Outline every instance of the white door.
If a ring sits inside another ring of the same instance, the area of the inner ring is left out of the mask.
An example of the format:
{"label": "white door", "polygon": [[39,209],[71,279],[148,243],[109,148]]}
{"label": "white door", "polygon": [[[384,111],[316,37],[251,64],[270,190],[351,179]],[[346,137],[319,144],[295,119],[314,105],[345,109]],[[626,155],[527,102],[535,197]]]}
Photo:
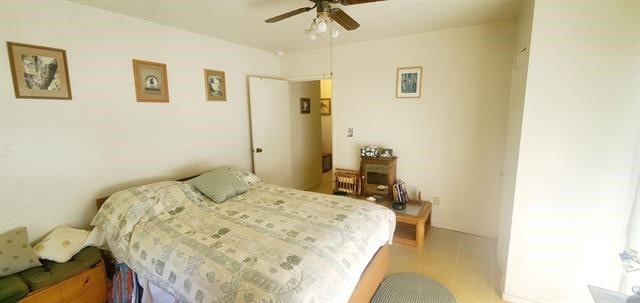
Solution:
{"label": "white door", "polygon": [[504,291],[505,287],[506,272],[508,255],[508,249],[510,241],[511,219],[513,211],[513,206],[517,169],[520,139],[522,124],[523,110],[526,88],[526,80],[528,68],[528,50],[518,54],[514,59],[512,63],[512,73],[507,131],[507,135],[505,147],[505,158],[503,172],[503,182],[501,202],[500,217],[497,245],[497,263],[502,275],[500,279],[501,287]]}
{"label": "white door", "polygon": [[291,139],[290,116],[289,83],[285,80],[256,77],[249,77],[249,91],[254,169],[254,173],[265,182],[287,187],[291,186]]}

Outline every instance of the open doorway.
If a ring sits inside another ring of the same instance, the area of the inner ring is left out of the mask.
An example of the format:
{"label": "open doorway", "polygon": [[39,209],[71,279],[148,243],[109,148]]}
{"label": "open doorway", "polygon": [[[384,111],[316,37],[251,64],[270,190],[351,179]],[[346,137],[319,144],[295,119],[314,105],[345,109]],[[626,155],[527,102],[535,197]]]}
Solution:
{"label": "open doorway", "polygon": [[322,153],[320,115],[320,80],[295,82],[280,79],[256,76],[249,76],[249,83],[251,132],[253,156],[253,171],[264,181],[268,183],[305,190],[322,183],[322,168],[321,157]]}
{"label": "open doorway", "polygon": [[321,115],[320,119],[322,154],[322,182],[318,185],[308,190],[311,191],[325,193],[333,193],[333,162],[332,127],[333,104],[332,103],[332,79],[324,79],[320,81],[321,98],[320,111]]}
{"label": "open doorway", "polygon": [[253,157],[253,171],[265,181],[269,183],[298,189],[332,193],[333,188],[332,130],[331,80],[294,81],[256,76],[249,76],[251,134]]}
{"label": "open doorway", "polygon": [[321,130],[321,82],[318,80],[310,81],[289,81],[290,110],[291,112],[290,118],[291,148],[291,173],[292,178],[291,187],[304,190],[314,187],[322,183],[322,164],[320,160],[322,155]]}

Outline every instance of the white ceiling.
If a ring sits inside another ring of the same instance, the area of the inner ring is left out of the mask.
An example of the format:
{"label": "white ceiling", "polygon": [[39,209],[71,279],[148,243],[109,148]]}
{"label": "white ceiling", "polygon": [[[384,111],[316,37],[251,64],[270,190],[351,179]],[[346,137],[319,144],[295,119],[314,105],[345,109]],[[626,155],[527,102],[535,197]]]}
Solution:
{"label": "white ceiling", "polygon": [[[273,52],[280,50],[290,52],[325,47],[330,43],[328,38],[312,42],[306,39],[303,30],[308,27],[315,15],[315,11],[307,12],[273,24],[266,24],[264,20],[279,14],[301,7],[314,5],[308,0],[122,0],[71,0],[76,2],[114,12],[166,25]],[[360,28],[350,32],[342,31],[341,36],[333,41],[335,45],[406,35],[441,29],[486,23],[515,18],[518,0],[388,0],[378,2],[340,7],[361,24]]]}

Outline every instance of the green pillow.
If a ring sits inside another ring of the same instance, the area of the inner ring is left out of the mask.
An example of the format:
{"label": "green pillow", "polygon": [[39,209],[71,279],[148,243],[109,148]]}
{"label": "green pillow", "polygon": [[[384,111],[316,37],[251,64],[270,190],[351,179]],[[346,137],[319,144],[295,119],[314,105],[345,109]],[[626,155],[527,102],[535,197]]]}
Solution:
{"label": "green pillow", "polygon": [[85,269],[97,263],[101,260],[101,254],[98,248],[94,247],[86,247],[72,257],[68,262],[60,263],[48,260],[42,260],[43,266],[33,268],[23,271],[18,274],[29,287],[33,291],[51,286],[68,279],[76,275]]}
{"label": "green pillow", "polygon": [[246,192],[249,188],[245,183],[241,181],[235,176],[231,172],[229,168],[223,167],[201,175],[189,181],[194,186],[201,192],[215,202],[220,203],[239,194]]}
{"label": "green pillow", "polygon": [[25,282],[16,274],[0,278],[0,303],[14,303],[29,293],[29,288]]}
{"label": "green pillow", "polygon": [[19,227],[8,231],[0,235],[0,277],[10,275],[14,273],[22,271],[29,268],[41,265],[35,252],[28,242],[28,236],[26,227]]}

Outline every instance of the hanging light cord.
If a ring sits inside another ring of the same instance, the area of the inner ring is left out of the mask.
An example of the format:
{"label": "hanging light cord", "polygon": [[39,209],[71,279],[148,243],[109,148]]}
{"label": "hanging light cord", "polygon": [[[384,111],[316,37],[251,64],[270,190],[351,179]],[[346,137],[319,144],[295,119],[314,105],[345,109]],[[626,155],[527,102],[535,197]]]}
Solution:
{"label": "hanging light cord", "polygon": [[[331,35],[330,37],[330,78],[333,79],[333,41],[334,39]],[[331,20],[332,24],[334,22],[332,18]],[[334,27],[333,25],[332,27]]]}

